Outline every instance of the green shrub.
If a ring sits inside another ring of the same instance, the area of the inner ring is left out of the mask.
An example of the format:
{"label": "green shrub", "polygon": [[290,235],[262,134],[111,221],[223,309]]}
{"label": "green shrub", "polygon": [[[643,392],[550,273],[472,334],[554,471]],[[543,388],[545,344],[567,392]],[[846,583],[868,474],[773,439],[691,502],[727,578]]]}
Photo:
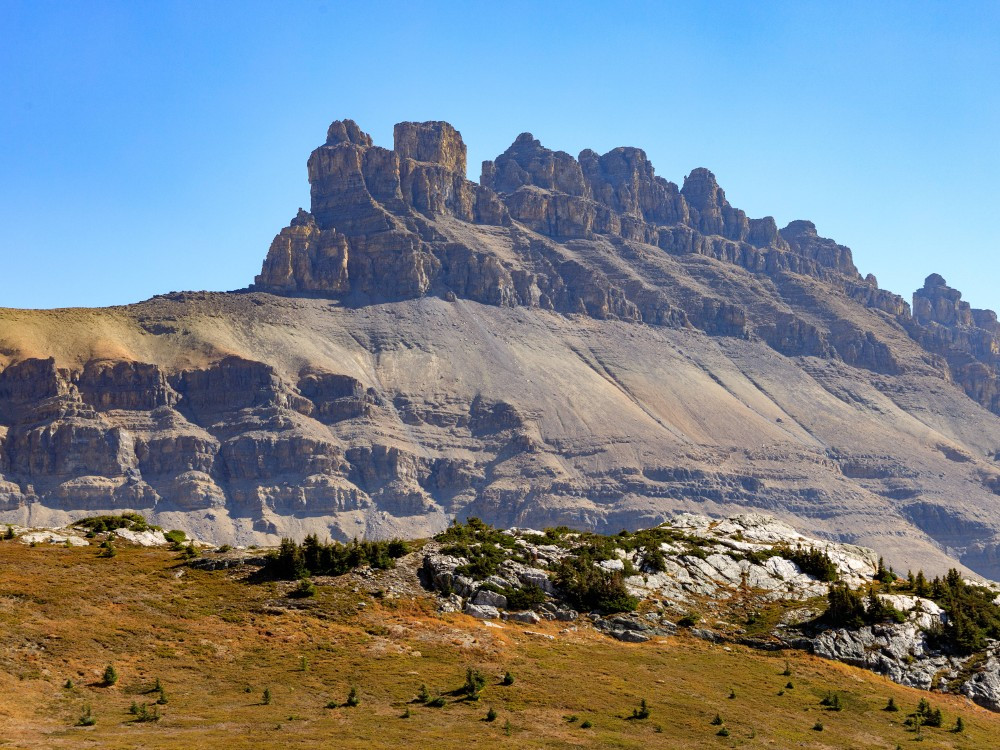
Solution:
{"label": "green shrub", "polygon": [[983,587],[966,583],[956,569],[950,569],[944,579],[936,577],[929,586],[920,571],[917,576],[915,585],[918,589],[922,582],[927,595],[942,607],[947,615],[947,622],[943,625],[937,625],[928,632],[931,646],[961,655],[969,655],[982,650],[986,644],[986,639],[1000,639],[1000,608],[993,600],[996,594]]}
{"label": "green shrub", "polygon": [[839,576],[838,569],[826,552],[815,548],[803,549],[800,545],[793,549],[783,549],[780,554],[796,564],[802,572],[821,581],[834,582],[838,580]]}
{"label": "green shrub", "polygon": [[678,626],[687,628],[695,626],[700,621],[700,616],[696,613],[688,613],[680,618],[677,623]]}
{"label": "green shrub", "polygon": [[431,700],[431,696],[428,690],[426,685],[422,683],[418,692],[417,698],[416,700],[420,703],[426,704]]}
{"label": "green shrub", "polygon": [[96,717],[93,716],[91,707],[88,703],[84,708],[82,713],[77,723],[78,726],[92,726],[96,724]]}
{"label": "green shrub", "polygon": [[586,612],[594,610],[609,613],[632,611],[638,607],[639,599],[628,592],[621,572],[604,570],[596,565],[591,557],[584,555],[573,558],[563,558],[556,569],[556,582],[576,608]]}
{"label": "green shrub", "polygon": [[490,707],[486,714],[485,721],[487,722],[491,722],[495,721],[497,717],[497,713],[494,708]]}
{"label": "green shrub", "polygon": [[271,692],[269,688],[265,688],[262,694],[262,701],[261,701],[263,705],[270,705],[272,701],[272,696]]}
{"label": "green shrub", "polygon": [[4,540],[11,540],[15,538],[15,533],[13,528],[11,525],[7,525],[6,531],[3,537]]}
{"label": "green shrub", "polygon": [[360,704],[360,700],[356,686],[352,686],[348,694],[345,704],[348,707],[356,707]]}
{"label": "green shrub", "polygon": [[150,525],[146,519],[140,514],[132,512],[127,512],[120,515],[103,515],[82,519],[74,523],[73,526],[84,528],[93,533],[107,533],[123,528],[134,531],[156,530],[158,527]]}
{"label": "green shrub", "polygon": [[540,605],[546,601],[546,595],[543,589],[534,584],[529,584],[519,589],[507,588],[500,592],[507,598],[507,609],[512,610],[528,610]]}
{"label": "green shrub", "polygon": [[914,720],[914,724],[919,724],[934,727],[941,727],[943,723],[943,716],[941,710],[933,708],[929,701],[925,698],[921,698],[918,704],[916,711],[910,715]]}
{"label": "green shrub", "polygon": [[591,721],[589,720],[584,720],[579,726],[583,729],[588,729],[592,727],[593,726]]}
{"label": "green shrub", "polygon": [[896,574],[891,569],[886,569],[883,558],[879,557],[877,566],[877,570],[874,578],[881,583],[887,585],[892,584],[897,578]]}
{"label": "green shrub", "polygon": [[861,595],[842,584],[829,586],[828,595],[828,607],[822,619],[832,627],[857,628],[862,626],[865,622],[866,612]]}
{"label": "green shrub", "polygon": [[820,702],[821,705],[833,711],[841,711],[843,707],[839,694],[830,692],[828,692]]}
{"label": "green shrub", "polygon": [[514,684],[515,680],[514,676],[510,671],[506,671],[500,683],[505,686],[509,686]]}
{"label": "green shrub", "polygon": [[467,668],[465,682],[460,691],[467,696],[477,696],[486,685],[486,677],[479,671],[470,667],[471,668]]}
{"label": "green shrub", "polygon": [[64,684],[63,687],[66,689],[72,689],[74,688],[74,684],[72,680],[68,678]]}
{"label": "green shrub", "polygon": [[666,558],[663,552],[657,545],[653,547],[645,548],[643,556],[643,564],[650,572],[657,573],[663,572],[667,569]]}
{"label": "green shrub", "polygon": [[436,708],[440,708],[446,706],[446,699],[442,696],[437,696],[431,700],[426,703],[427,706]]}
{"label": "green shrub", "polygon": [[951,730],[955,733],[960,733],[964,732],[965,726],[962,717],[957,717],[954,728]]}
{"label": "green shrub", "polygon": [[719,726],[723,724],[723,720],[720,714],[717,713],[710,723],[712,725]]}
{"label": "green shrub", "polygon": [[140,723],[153,722],[159,721],[160,717],[158,708],[155,704],[151,706],[144,703],[137,706],[134,702],[132,706],[136,709],[132,712],[136,717],[135,721]]}
{"label": "green shrub", "polygon": [[299,583],[299,585],[288,594],[289,597],[296,598],[305,598],[314,597],[317,593],[317,586],[308,578],[302,578]]}
{"label": "green shrub", "polygon": [[871,624],[875,624],[883,622],[889,622],[902,623],[906,621],[906,614],[885,601],[877,595],[873,587],[870,587],[866,600],[866,611],[864,617],[866,623]]}
{"label": "green shrub", "polygon": [[388,569],[394,567],[396,559],[406,554],[410,550],[404,541],[353,541],[347,544],[337,542],[321,543],[316,535],[308,535],[300,546],[290,539],[282,539],[279,549],[268,554],[265,570],[271,576],[291,580],[317,575],[341,575],[364,565],[377,569]]}
{"label": "green shrub", "polygon": [[716,734],[721,737],[729,737],[730,733],[728,729],[724,727],[721,727]]}
{"label": "green shrub", "polygon": [[174,529],[166,532],[164,534],[165,539],[173,545],[179,550],[180,546],[186,541],[186,533],[183,531]]}
{"label": "green shrub", "polygon": [[631,717],[632,719],[643,720],[648,719],[650,715],[650,711],[646,699],[642,698],[639,708],[634,708]]}
{"label": "green shrub", "polygon": [[883,710],[887,712],[897,712],[900,710],[894,700],[894,698],[890,697],[884,709]]}
{"label": "green shrub", "polygon": [[813,731],[822,731],[824,730],[824,726],[821,721],[816,721],[816,723],[812,726]]}
{"label": "green shrub", "polygon": [[103,673],[102,684],[107,687],[115,685],[119,678],[118,674],[113,665],[109,664],[106,667]]}

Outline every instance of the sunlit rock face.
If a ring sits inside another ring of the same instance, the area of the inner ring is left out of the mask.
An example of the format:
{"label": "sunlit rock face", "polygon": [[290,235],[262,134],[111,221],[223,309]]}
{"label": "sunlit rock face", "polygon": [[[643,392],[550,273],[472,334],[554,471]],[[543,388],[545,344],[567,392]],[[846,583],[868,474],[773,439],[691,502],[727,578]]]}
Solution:
{"label": "sunlit rock face", "polygon": [[760,508],[815,534],[874,547],[903,567],[943,568],[959,559],[987,574],[1000,575],[998,327],[994,313],[972,309],[935,274],[909,304],[859,272],[850,251],[801,219],[780,228],[772,217],[752,218],[733,206],[713,172],[697,167],[677,184],[657,175],[644,150],[630,146],[572,156],[523,132],[471,182],[464,139],[448,122],[404,122],[395,127],[392,148],[380,147],[351,120],[335,121],[306,164],[311,203],[277,233],[251,288],[231,293],[176,293],[109,310],[0,311],[0,520],[61,520],[96,510],[136,509],[218,541],[263,541],[313,532],[340,538],[427,534],[458,516],[477,515],[502,526],[562,524],[605,531],[647,526],[680,509],[718,515]]}

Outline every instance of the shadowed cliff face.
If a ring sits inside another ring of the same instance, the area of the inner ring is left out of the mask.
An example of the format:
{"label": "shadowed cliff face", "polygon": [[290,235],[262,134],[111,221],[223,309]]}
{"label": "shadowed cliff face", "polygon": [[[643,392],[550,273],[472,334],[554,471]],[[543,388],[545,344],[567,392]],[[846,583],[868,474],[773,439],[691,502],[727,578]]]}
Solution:
{"label": "shadowed cliff face", "polygon": [[252,541],[313,532],[340,537],[430,533],[456,515],[478,515],[503,526],[560,524],[604,530],[650,525],[679,508],[727,514],[750,506],[783,516],[805,530],[875,547],[902,565],[941,567],[956,559],[1000,577],[998,326],[993,312],[973,310],[935,273],[909,304],[857,271],[849,249],[819,235],[811,221],[795,221],[780,230],[771,217],[753,218],[732,206],[711,171],[695,168],[679,186],[658,176],[642,149],[626,147],[574,156],[547,148],[527,132],[483,169],[479,185],[466,179],[466,149],[458,130],[443,122],[397,124],[392,151],[379,147],[353,121],[338,121],[307,161],[312,204],[275,237],[251,291],[226,294],[174,294],[111,310],[0,311],[0,520],[57,521],[92,510],[136,509],[218,540]]}

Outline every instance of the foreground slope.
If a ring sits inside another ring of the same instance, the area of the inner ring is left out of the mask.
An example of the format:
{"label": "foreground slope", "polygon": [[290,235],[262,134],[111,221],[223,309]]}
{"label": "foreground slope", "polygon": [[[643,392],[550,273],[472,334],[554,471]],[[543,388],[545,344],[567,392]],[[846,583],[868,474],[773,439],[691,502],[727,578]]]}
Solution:
{"label": "foreground slope", "polygon": [[989,311],[972,310],[934,274],[910,305],[858,272],[848,249],[819,236],[810,222],[795,222],[779,231],[771,218],[751,219],[730,204],[708,170],[694,170],[681,188],[656,176],[640,149],[617,149],[602,156],[548,151],[526,133],[484,169],[480,184],[467,181],[462,137],[446,123],[401,123],[393,150],[378,148],[352,121],[336,122],[308,162],[313,204],[276,237],[252,291],[170,294],[134,305],[97,310],[0,311],[0,520],[53,524],[89,511],[133,508],[216,541],[274,541],[282,534],[417,536],[442,528],[451,516],[477,515],[499,525],[565,525],[601,530],[650,526],[679,508],[719,514],[760,507],[812,533],[876,547],[898,564],[941,571],[955,559],[986,576],[1000,577],[997,560],[1000,429],[996,386],[997,326]]}
{"label": "foreground slope", "polygon": [[[867,672],[796,652],[766,653],[735,645],[714,645],[684,635],[632,645],[612,640],[582,625],[553,621],[530,625],[484,623],[460,614],[437,614],[437,599],[413,584],[423,552],[416,551],[382,574],[366,568],[335,579],[320,578],[315,598],[289,598],[295,583],[269,581],[239,572],[209,572],[185,566],[174,553],[119,543],[115,558],[98,558],[93,547],[65,548],[0,541],[0,563],[8,573],[0,587],[0,691],[0,734],[11,747],[312,747],[331,740],[344,747],[430,746],[448,748],[481,741],[497,747],[893,747],[918,736],[904,721],[927,693],[891,683]],[[986,748],[1000,727],[1000,717],[955,696],[934,694],[931,702],[944,713],[943,727],[922,729],[923,746],[935,748]],[[478,702],[460,694],[469,667],[487,677]],[[422,684],[444,704],[439,707],[416,702]],[[826,710],[820,700],[836,692],[843,711]],[[650,710],[649,719],[629,719],[644,699]],[[357,689],[359,706],[344,706],[352,687]],[[118,674],[114,685],[103,683],[108,665]],[[140,722],[142,704],[159,719]],[[890,697],[902,709],[896,713],[882,711]],[[484,721],[490,707],[498,714],[493,722]],[[949,730],[962,717],[964,732]],[[77,726],[87,714],[97,723]],[[508,670],[514,684],[500,684]]]}

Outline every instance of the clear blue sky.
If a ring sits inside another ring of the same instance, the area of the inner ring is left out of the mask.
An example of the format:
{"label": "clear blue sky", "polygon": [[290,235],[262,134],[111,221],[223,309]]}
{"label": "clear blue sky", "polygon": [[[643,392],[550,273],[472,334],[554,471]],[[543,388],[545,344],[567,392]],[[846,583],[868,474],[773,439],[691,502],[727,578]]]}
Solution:
{"label": "clear blue sky", "polygon": [[353,118],[382,145],[389,146],[395,121],[445,119],[460,129],[469,147],[470,177],[478,180],[480,160],[497,156],[523,130],[569,153],[633,145],[645,148],[660,175],[679,183],[694,166],[713,169],[731,201],[754,217],[773,214],[781,225],[795,218],[812,218],[821,233],[853,248],[859,269],[907,298],[929,272],[940,272],[976,306],[1000,308],[1000,2],[566,2],[273,2],[59,2],[0,0],[0,307],[45,307],[128,303],[171,290],[241,288],[253,280],[273,236],[309,200],[304,162],[333,119]]}

